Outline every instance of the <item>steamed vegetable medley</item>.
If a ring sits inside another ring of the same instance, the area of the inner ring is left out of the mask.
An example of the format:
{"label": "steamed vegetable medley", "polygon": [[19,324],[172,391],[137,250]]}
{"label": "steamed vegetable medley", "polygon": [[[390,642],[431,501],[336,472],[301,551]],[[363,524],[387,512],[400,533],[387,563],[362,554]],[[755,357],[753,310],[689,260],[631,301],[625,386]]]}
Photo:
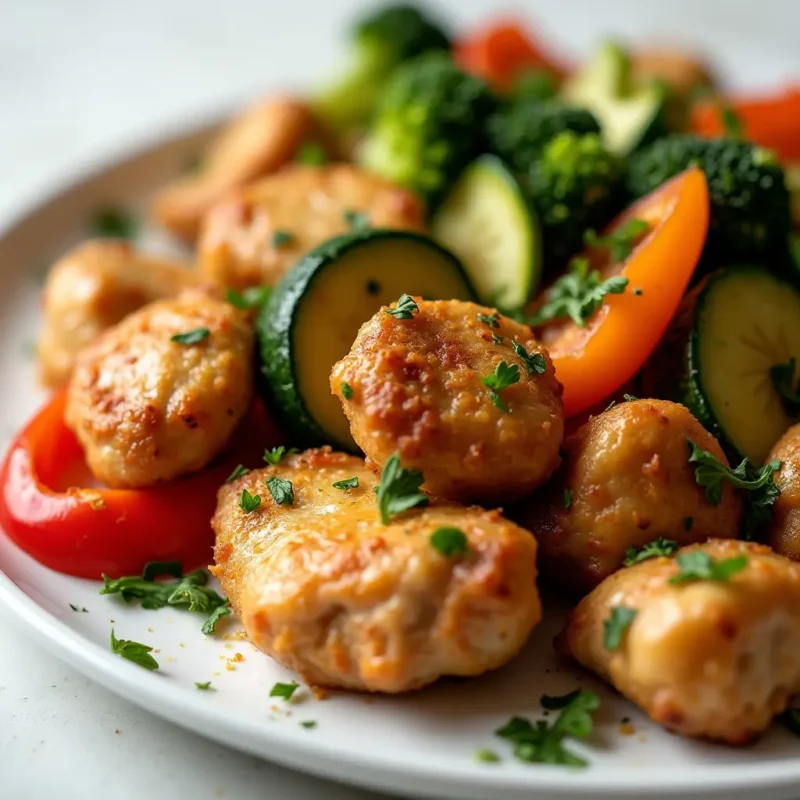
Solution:
{"label": "steamed vegetable medley", "polygon": [[[3,467],[2,527],[20,546],[53,569],[105,581],[104,589],[151,609],[174,604],[204,614],[206,635],[233,612],[257,647],[311,684],[375,692],[407,692],[447,675],[475,676],[513,659],[542,617],[537,580],[576,605],[555,645],[561,653],[594,671],[666,728],[736,745],[759,736],[800,690],[800,251],[794,228],[791,176],[800,171],[800,92],[792,88],[749,99],[726,93],[703,62],[685,53],[641,51],[606,41],[578,65],[554,58],[518,24],[503,22],[458,35],[419,9],[388,5],[357,22],[350,35],[350,65],[337,81],[302,96],[264,98],[219,129],[194,169],[156,192],[151,218],[194,248],[191,264],[140,253],[134,241],[100,239],[85,243],[55,264],[47,281],[38,356],[42,380],[59,390],[14,442]],[[497,732],[522,760],[578,765],[563,739],[589,736],[597,696],[586,691],[543,701],[561,714],[551,725],[515,718]],[[159,666],[147,647],[111,636],[114,651],[150,670]],[[134,228],[118,208],[105,232],[124,236]],[[213,568],[225,597],[206,584],[213,539]]]}

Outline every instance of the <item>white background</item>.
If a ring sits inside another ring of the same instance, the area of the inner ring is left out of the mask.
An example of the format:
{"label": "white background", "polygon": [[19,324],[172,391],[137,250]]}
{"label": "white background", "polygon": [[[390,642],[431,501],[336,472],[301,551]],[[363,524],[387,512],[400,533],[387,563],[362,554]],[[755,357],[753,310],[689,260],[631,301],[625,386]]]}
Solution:
{"label": "white background", "polygon": [[[339,35],[347,15],[362,4],[351,0],[13,0],[0,0],[0,227],[69,176],[137,142],[264,93],[272,86],[306,85],[332,67],[341,53]],[[299,800],[310,798],[367,800],[375,795],[312,780],[224,749],[152,717],[89,682],[30,641],[11,619],[0,618],[0,799],[31,800],[112,797],[116,800],[163,797]],[[603,33],[706,46],[720,53],[723,72],[735,80],[756,86],[800,75],[800,0],[761,0],[757,3],[728,0],[545,0],[501,3],[491,0],[454,0],[446,6],[463,22],[478,19],[490,9],[518,9],[533,12],[558,45],[575,54]]]}

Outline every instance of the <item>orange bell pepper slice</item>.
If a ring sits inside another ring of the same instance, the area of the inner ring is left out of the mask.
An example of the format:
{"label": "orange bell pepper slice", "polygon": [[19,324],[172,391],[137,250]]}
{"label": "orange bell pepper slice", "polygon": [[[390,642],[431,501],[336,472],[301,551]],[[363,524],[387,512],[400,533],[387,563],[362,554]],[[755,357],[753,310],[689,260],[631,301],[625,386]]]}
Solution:
{"label": "orange bell pepper slice", "polygon": [[48,568],[80,577],[98,579],[103,574],[115,575],[140,574],[148,561],[180,561],[186,571],[212,562],[213,533],[209,523],[215,509],[217,491],[238,463],[257,464],[264,444],[277,436],[260,407],[254,408],[239,429],[225,455],[200,473],[150,488],[133,490],[94,488],[79,442],[64,421],[65,391],[55,395],[20,432],[8,450],[0,472],[0,527],[18,546]]}
{"label": "orange bell pepper slice", "polygon": [[705,177],[701,169],[693,168],[674,178],[627,209],[609,227],[606,234],[616,230],[633,218],[648,222],[648,230],[624,263],[614,263],[605,249],[599,262],[595,251],[587,254],[604,279],[620,274],[630,281],[623,294],[606,295],[603,304],[583,329],[570,319],[556,320],[538,331],[553,360],[557,377],[564,387],[563,398],[566,416],[575,415],[601,402],[629,381],[645,363],[665,333],[689,284],[704,247],[709,223],[709,195]]}
{"label": "orange bell pepper slice", "polygon": [[800,160],[800,87],[789,86],[776,95],[746,98],[733,98],[728,102],[710,98],[697,103],[693,108],[690,127],[692,131],[706,138],[713,138],[725,135],[726,130],[723,119],[723,108],[730,108],[742,124],[745,138],[757,144],[775,151],[780,159],[785,162]]}
{"label": "orange bell pepper slice", "polygon": [[561,80],[566,74],[565,68],[552,58],[521,23],[511,20],[500,20],[481,28],[457,42],[454,49],[454,58],[457,64],[466,71],[482,78],[499,91],[508,91],[525,71],[533,69],[545,69]]}

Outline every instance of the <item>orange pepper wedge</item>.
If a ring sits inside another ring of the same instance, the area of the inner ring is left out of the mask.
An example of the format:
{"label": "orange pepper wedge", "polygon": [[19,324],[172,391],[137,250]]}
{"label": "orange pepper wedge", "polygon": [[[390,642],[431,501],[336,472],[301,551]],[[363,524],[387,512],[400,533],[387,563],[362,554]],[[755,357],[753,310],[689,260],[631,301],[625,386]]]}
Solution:
{"label": "orange pepper wedge", "polygon": [[701,169],[693,168],[674,178],[624,211],[609,227],[606,233],[616,230],[632,219],[644,220],[650,227],[623,264],[612,262],[606,250],[602,266],[589,254],[604,279],[619,274],[630,281],[623,294],[606,295],[602,306],[582,329],[569,319],[552,322],[540,330],[539,334],[554,362],[557,377],[564,387],[563,400],[567,417],[578,414],[607,398],[635,375],[658,345],[678,308],[703,251],[709,223],[709,195],[705,177]]}

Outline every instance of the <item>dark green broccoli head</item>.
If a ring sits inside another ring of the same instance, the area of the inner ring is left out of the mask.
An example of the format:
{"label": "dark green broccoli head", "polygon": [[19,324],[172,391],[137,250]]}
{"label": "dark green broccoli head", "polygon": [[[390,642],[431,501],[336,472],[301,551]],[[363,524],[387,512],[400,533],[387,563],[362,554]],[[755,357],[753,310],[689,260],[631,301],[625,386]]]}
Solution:
{"label": "dark green broccoli head", "polygon": [[627,177],[627,188],[632,197],[639,197],[649,193],[669,179],[693,165],[699,166],[705,174],[708,184],[711,203],[710,225],[705,254],[705,261],[718,264],[746,259],[768,257],[784,246],[791,227],[790,195],[786,187],[784,172],[771,152],[743,141],[728,139],[704,139],[689,135],[673,135],[663,138],[630,158]]}
{"label": "dark green broccoli head", "polygon": [[316,98],[317,111],[334,127],[339,129],[363,126],[368,122],[389,77],[400,64],[421,54],[432,51],[447,51],[450,47],[450,39],[440,26],[412,5],[400,4],[383,7],[357,22],[352,31],[349,64],[344,74]]}
{"label": "dark green broccoli head", "polygon": [[591,112],[553,100],[543,102],[535,99],[520,99],[494,114],[488,122],[490,144],[494,151],[517,172],[525,173],[538,158],[544,146],[557,134],[563,131],[571,131],[577,134],[600,134],[600,126]]}
{"label": "dark green broccoli head", "polygon": [[386,88],[371,129],[361,147],[360,162],[370,170],[390,180],[415,190],[433,206],[440,201],[463,168],[485,148],[485,125],[496,104],[493,93],[481,79],[464,73],[443,53],[430,53],[408,62],[396,71]]}
{"label": "dark green broccoli head", "polygon": [[607,151],[597,133],[581,134],[571,131],[565,131],[558,134],[547,143],[528,171],[526,185],[539,216],[544,240],[545,267],[549,269],[559,266],[582,249],[584,233],[590,228],[600,229],[613,217],[619,188],[620,166],[617,158]]}

